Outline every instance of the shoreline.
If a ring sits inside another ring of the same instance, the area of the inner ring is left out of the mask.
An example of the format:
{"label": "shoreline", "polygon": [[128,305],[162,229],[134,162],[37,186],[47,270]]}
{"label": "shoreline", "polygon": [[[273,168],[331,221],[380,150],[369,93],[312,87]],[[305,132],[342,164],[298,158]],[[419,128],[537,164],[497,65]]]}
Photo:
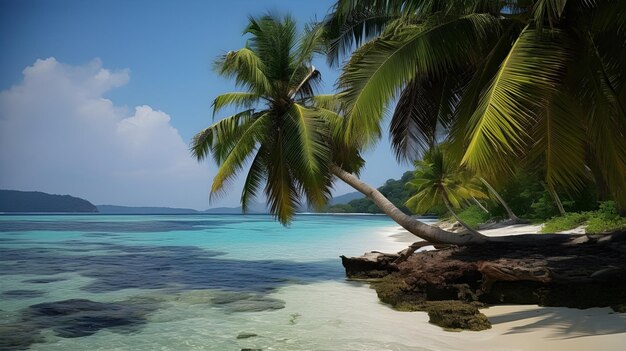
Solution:
{"label": "shoreline", "polygon": [[[610,350],[622,350],[626,339],[626,314],[613,312],[610,308],[597,308],[581,309],[562,307],[543,307],[536,305],[495,305],[479,310],[486,315],[492,325],[491,329],[477,332],[469,331],[464,331],[460,333],[479,333],[485,336],[484,342],[489,342],[489,349],[515,350],[532,350],[581,351],[593,349]],[[518,224],[480,231],[483,235],[494,236],[513,235],[537,233],[541,229],[541,225]],[[384,232],[389,240],[395,243],[402,243],[407,244],[421,240],[400,227]]]}

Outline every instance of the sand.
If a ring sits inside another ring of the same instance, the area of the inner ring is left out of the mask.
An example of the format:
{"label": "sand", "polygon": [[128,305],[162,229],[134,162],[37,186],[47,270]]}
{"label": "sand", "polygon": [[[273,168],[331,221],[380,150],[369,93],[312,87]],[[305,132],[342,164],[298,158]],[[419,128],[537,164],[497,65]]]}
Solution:
{"label": "sand", "polygon": [[[626,314],[615,313],[609,308],[576,309],[559,307],[541,307],[534,305],[501,305],[481,310],[489,319],[493,326],[491,330],[479,332],[471,332],[465,331],[460,334],[470,334],[479,333],[484,337],[479,340],[468,338],[465,350],[543,350],[560,351],[595,350],[599,351],[626,350]],[[513,225],[494,229],[482,230],[481,233],[488,236],[499,236],[538,233],[542,225]],[[421,240],[401,228],[396,228],[394,232],[386,234],[398,244],[405,244]],[[583,228],[577,228],[567,232],[576,233],[581,233]],[[444,339],[448,332],[442,331]]]}

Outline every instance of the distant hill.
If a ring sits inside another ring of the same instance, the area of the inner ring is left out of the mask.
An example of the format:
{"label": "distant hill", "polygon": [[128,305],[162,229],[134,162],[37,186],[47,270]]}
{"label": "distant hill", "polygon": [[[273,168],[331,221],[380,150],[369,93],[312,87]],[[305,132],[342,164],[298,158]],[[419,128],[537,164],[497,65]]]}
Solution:
{"label": "distant hill", "polygon": [[193,209],[183,208],[155,207],[131,207],[127,206],[107,205],[97,205],[98,212],[102,214],[192,214],[201,213],[198,211]]}
{"label": "distant hill", "polygon": [[[393,179],[389,179],[381,186],[377,188],[381,193],[397,207],[404,212],[408,214],[412,213],[403,205],[411,195],[411,191],[404,186],[413,176],[413,172],[409,171],[404,173],[399,180]],[[326,211],[332,213],[383,213],[374,203],[371,199],[361,196],[361,197],[353,199],[345,203],[336,202],[332,205],[328,207]],[[345,195],[351,195],[352,193]]]}
{"label": "distant hill", "polygon": [[0,212],[85,212],[92,213],[99,211],[93,204],[86,200],[68,195],[56,195],[33,191],[0,190]]}
{"label": "distant hill", "polygon": [[358,192],[350,192],[352,193],[348,193],[335,197],[334,197],[329,201],[329,205],[344,204],[346,204],[353,200],[355,200],[360,199],[365,197],[362,193]]}

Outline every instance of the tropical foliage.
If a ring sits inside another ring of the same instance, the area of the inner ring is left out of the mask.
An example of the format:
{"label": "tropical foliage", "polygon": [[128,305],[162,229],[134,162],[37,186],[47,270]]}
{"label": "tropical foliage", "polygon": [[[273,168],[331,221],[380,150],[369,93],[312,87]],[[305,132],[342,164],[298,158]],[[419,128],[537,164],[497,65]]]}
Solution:
{"label": "tropical foliage", "polygon": [[480,181],[462,168],[452,158],[446,157],[445,146],[434,146],[424,154],[423,160],[415,162],[416,169],[413,177],[406,185],[414,191],[414,195],[407,200],[406,207],[421,215],[437,205],[444,204],[450,213],[463,225],[470,229],[469,225],[465,224],[456,214],[455,209],[466,207],[470,200],[480,198],[488,198],[487,194],[482,190]]}
{"label": "tropical foliage", "polygon": [[542,228],[542,232],[547,233],[551,233],[573,229],[582,225],[586,226],[585,231],[589,234],[595,234],[622,230],[626,229],[626,218],[619,216],[614,202],[608,201],[601,204],[599,209],[595,211],[580,212],[568,213],[564,216],[554,218],[546,222]]}
{"label": "tropical foliage", "polygon": [[[213,103],[214,115],[228,106],[240,109],[237,113],[222,119],[197,134],[192,141],[192,152],[199,161],[211,155],[219,167],[211,188],[212,197],[224,190],[226,185],[249,164],[241,197],[242,208],[246,211],[247,206],[263,187],[271,212],[284,224],[289,222],[304,197],[313,208],[322,208],[330,196],[332,175],[329,169],[330,161],[339,161],[347,171],[357,171],[362,162],[356,149],[343,147],[334,142],[342,125],[342,118],[330,110],[320,107],[332,101],[332,97],[316,97],[320,102],[318,107],[313,106],[315,86],[321,75],[311,64],[312,56],[321,49],[321,30],[308,26],[304,33],[299,36],[293,19],[265,16],[260,18],[250,18],[244,34],[249,35],[246,46],[236,51],[230,51],[218,59],[215,64],[217,72],[226,77],[233,78],[244,91],[228,93],[218,96]],[[336,152],[339,147],[342,152]]]}
{"label": "tropical foliage", "polygon": [[[376,189],[397,207],[407,214],[412,212],[403,205],[411,195],[411,190],[406,187],[406,183],[413,177],[413,172],[408,171],[404,173],[400,179],[389,179],[381,186]],[[366,197],[349,201],[347,204],[339,204],[331,206],[324,210],[328,212],[341,213],[382,213],[382,210],[370,199]]]}
{"label": "tropical foliage", "polygon": [[352,52],[339,81],[348,128],[345,138],[360,145],[367,145],[379,138],[385,110],[397,99],[390,123],[390,132],[397,158],[412,161],[439,139],[447,138],[460,163],[491,179],[501,179],[517,171],[519,166],[540,175],[550,191],[580,192],[589,177],[615,199],[621,209],[626,208],[626,57],[626,46],[618,44],[626,42],[626,1],[596,0],[439,1],[431,0],[361,1],[339,0],[325,23],[331,62],[338,63],[342,55]]}

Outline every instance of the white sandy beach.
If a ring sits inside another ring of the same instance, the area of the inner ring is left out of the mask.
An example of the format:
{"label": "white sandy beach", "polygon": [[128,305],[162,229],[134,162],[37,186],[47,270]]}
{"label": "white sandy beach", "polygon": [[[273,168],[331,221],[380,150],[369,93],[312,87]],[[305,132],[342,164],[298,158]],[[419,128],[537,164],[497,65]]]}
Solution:
{"label": "white sandy beach", "polygon": [[[466,350],[548,350],[554,351],[613,350],[624,350],[626,346],[626,314],[615,313],[609,308],[602,308],[578,309],[558,307],[541,307],[534,305],[502,305],[480,310],[488,317],[492,324],[492,330],[477,332],[464,332],[460,334],[482,334],[482,338],[469,337],[466,341]],[[515,225],[494,229],[482,230],[481,233],[490,236],[497,236],[536,233],[540,230],[541,225]],[[420,240],[400,227],[386,233],[397,244],[406,244]],[[450,337],[450,332],[441,330],[441,337],[445,339]],[[580,229],[572,231],[580,232]]]}

